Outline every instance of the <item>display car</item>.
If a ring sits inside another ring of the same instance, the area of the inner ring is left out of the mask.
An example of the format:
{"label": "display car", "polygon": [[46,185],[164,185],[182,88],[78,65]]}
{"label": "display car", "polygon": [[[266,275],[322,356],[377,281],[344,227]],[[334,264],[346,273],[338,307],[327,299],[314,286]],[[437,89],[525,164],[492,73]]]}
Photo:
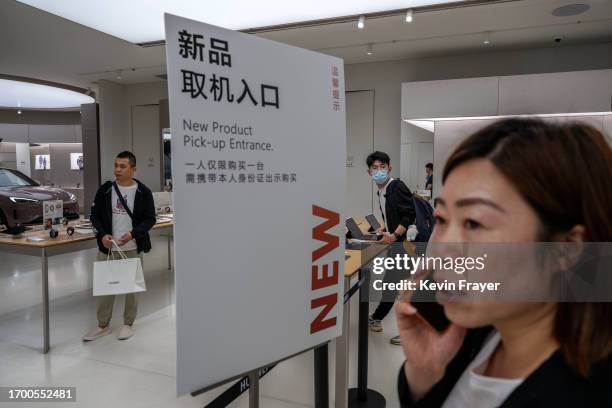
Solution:
{"label": "display car", "polygon": [[5,229],[11,230],[18,226],[42,223],[43,209],[42,202],[48,200],[63,200],[63,214],[66,219],[75,219],[79,218],[79,209],[77,201],[77,197],[73,194],[57,188],[42,186],[27,176],[20,172],[12,169],[4,168],[0,168],[0,225],[6,228],[0,228],[0,230]]}

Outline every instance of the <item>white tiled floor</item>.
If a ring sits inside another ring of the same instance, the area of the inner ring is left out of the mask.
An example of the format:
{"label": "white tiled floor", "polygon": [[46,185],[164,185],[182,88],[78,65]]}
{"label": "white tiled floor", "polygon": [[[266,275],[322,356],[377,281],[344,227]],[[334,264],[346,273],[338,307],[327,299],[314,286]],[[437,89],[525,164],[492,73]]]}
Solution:
{"label": "white tiled floor", "polygon": [[[145,256],[145,273],[148,291],[139,296],[139,314],[135,324],[136,336],[126,341],[118,341],[113,334],[90,343],[82,343],[81,336],[95,324],[95,300],[91,295],[92,266],[96,251],[92,250],[53,257],[49,260],[51,308],[51,352],[45,356],[40,353],[42,344],[40,265],[38,258],[1,254],[0,267],[0,386],[77,386],[77,403],[49,404],[36,403],[35,407],[204,407],[228,386],[221,387],[196,397],[186,396],[177,398],[175,388],[175,336],[173,272],[167,270],[167,248],[165,239],[157,236],[154,240],[154,250]],[[267,408],[289,408],[313,406],[313,352],[308,352],[279,364],[260,382],[261,406]],[[394,318],[391,314],[385,321],[385,333],[369,333],[369,386],[386,396],[388,407],[397,407],[396,376],[403,359],[401,348],[389,344],[389,340],[396,332]],[[356,385],[357,355],[357,302],[355,296],[351,305],[351,336],[350,385]],[[334,399],[334,342],[330,346],[330,407]],[[122,323],[123,297],[116,300],[112,326],[117,327]],[[248,407],[248,397],[246,392],[230,407]],[[23,403],[12,404],[0,403],[0,407],[26,407]]]}

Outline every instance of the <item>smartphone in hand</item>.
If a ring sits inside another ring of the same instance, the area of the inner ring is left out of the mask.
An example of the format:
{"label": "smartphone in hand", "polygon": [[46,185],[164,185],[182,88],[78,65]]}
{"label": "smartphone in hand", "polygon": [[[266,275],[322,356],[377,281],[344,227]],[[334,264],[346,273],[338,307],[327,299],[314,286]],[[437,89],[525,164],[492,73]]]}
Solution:
{"label": "smartphone in hand", "polygon": [[419,317],[439,332],[443,332],[451,323],[446,316],[444,312],[444,307],[437,302],[435,291],[418,290],[413,293],[411,300],[411,304],[417,309]]}

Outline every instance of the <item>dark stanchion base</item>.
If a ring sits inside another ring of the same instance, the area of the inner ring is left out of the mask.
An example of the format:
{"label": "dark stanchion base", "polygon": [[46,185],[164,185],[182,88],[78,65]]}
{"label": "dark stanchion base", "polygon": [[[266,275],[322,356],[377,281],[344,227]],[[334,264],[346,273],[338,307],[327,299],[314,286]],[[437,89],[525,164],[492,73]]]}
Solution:
{"label": "dark stanchion base", "polygon": [[374,390],[368,389],[367,392],[367,397],[363,402],[358,399],[358,388],[353,388],[348,390],[348,408],[385,408],[386,404],[386,401],[383,395],[378,392]]}

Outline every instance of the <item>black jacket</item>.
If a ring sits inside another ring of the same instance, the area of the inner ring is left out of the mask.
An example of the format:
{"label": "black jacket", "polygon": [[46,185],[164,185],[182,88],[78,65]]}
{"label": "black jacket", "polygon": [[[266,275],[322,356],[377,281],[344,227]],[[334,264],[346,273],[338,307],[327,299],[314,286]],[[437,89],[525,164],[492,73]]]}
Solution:
{"label": "black jacket", "polygon": [[[399,224],[406,228],[406,229],[415,222],[415,212],[412,193],[406,185],[399,179],[394,179],[387,185],[385,196],[385,209],[386,219],[384,220],[389,232],[393,233]],[[405,233],[398,241],[403,241],[407,238]],[[376,193],[380,195],[380,190]]]}
{"label": "black jacket", "polygon": [[[149,252],[151,248],[151,244],[149,234],[149,230],[156,224],[155,207],[152,193],[149,188],[137,180],[135,180],[138,185],[134,200],[133,217],[132,223],[133,229],[131,232],[136,242],[138,252]],[[112,235],[112,195],[113,187],[112,182],[107,181],[97,191],[91,210],[90,220],[95,230],[98,246],[100,251],[107,254],[109,250],[102,245],[102,237],[109,234]]]}
{"label": "black jacket", "polygon": [[[596,367],[592,375],[587,379],[581,378],[567,365],[561,352],[557,351],[524,380],[507,398],[499,408],[573,408],[582,407],[595,408],[612,407],[612,359]],[[443,378],[422,399],[413,402],[403,368],[399,371],[398,390],[401,407],[406,408],[440,408],[467,367],[476,356],[492,328],[488,328],[469,330],[461,348],[455,357],[449,364]]]}

